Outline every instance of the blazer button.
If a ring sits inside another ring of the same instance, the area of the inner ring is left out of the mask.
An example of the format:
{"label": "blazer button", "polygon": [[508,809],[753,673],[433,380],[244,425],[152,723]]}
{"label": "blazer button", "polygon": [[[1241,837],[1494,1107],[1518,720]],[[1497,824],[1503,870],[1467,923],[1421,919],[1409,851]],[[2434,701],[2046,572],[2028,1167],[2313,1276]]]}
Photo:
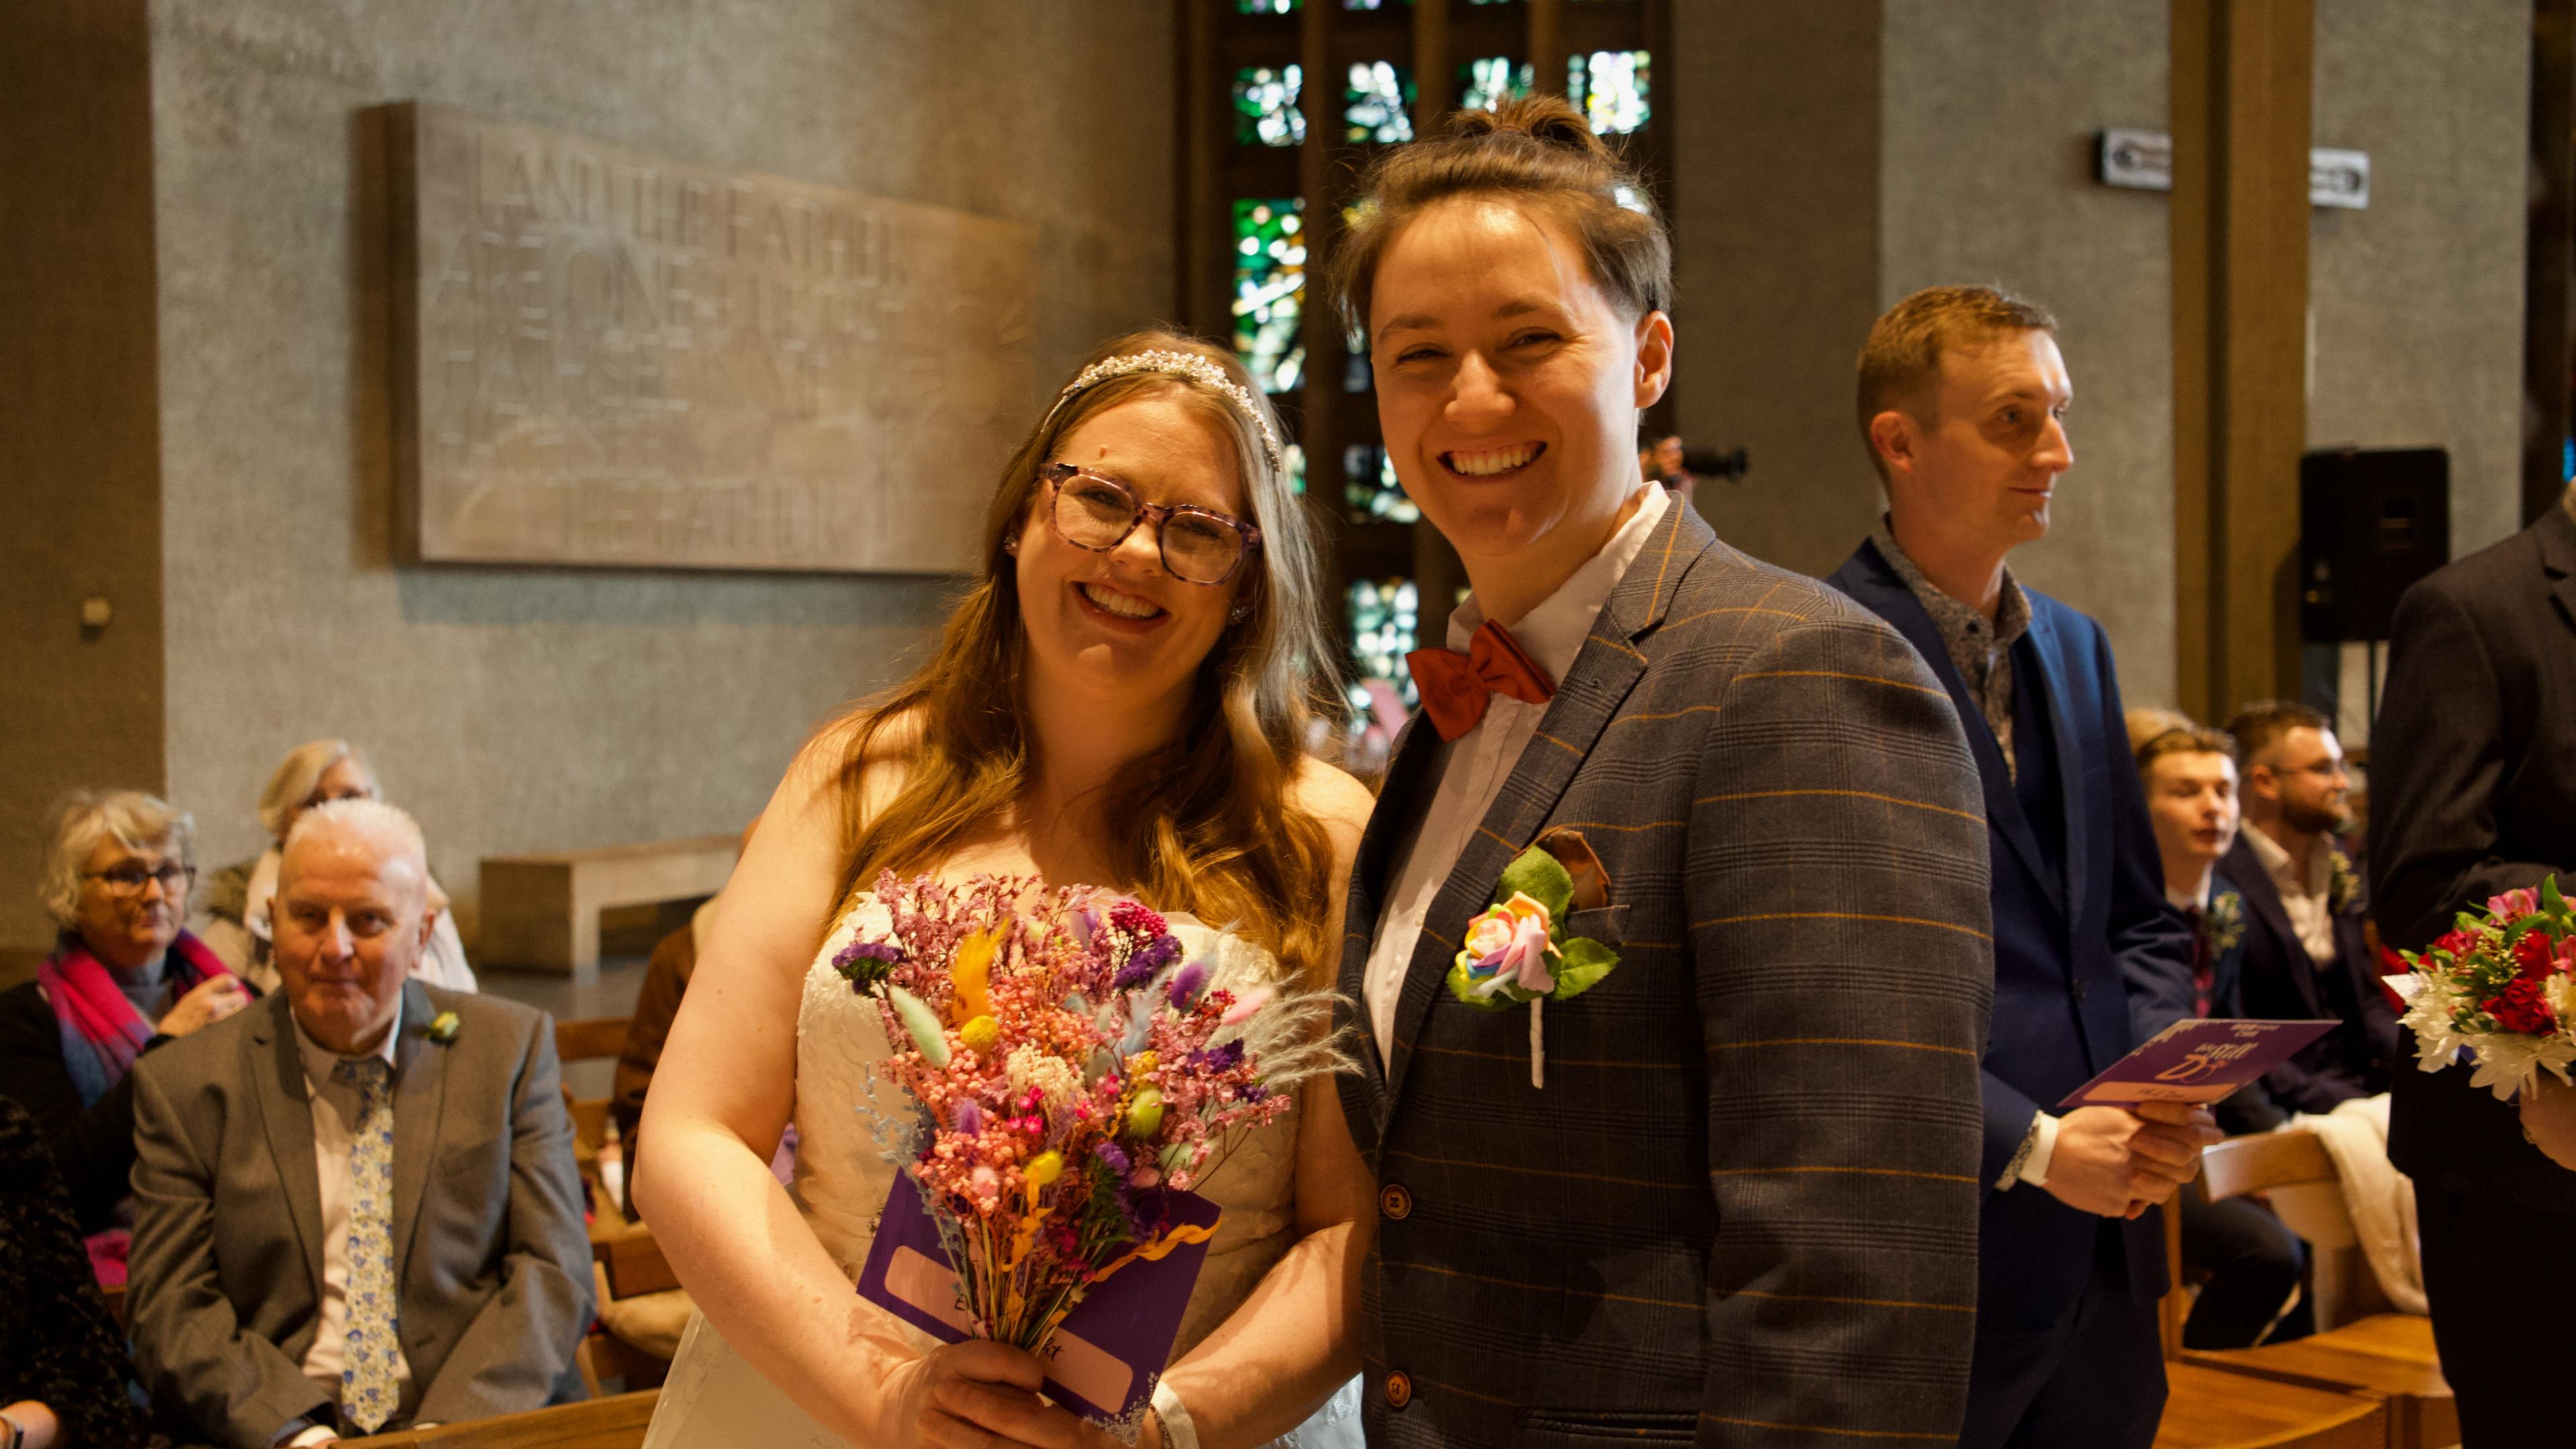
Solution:
{"label": "blazer button", "polygon": [[1400,1221],[1410,1216],[1412,1201],[1409,1191],[1400,1184],[1388,1184],[1381,1192],[1380,1204],[1382,1213],[1387,1219]]}
{"label": "blazer button", "polygon": [[1384,1383],[1384,1396],[1391,1409],[1402,1410],[1409,1404],[1413,1396],[1413,1388],[1408,1375],[1400,1370],[1389,1373]]}
{"label": "blazer button", "polygon": [[2072,992],[2074,999],[2080,1002],[2086,998],[2086,986],[2083,980],[2078,979],[2073,982]]}

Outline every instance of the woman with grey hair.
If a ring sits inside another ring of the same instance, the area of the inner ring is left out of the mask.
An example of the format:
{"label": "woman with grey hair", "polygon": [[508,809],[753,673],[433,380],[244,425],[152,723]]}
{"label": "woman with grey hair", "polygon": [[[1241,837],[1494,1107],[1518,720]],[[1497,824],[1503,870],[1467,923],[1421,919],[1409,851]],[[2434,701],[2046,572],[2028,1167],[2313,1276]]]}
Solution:
{"label": "woman with grey hair", "polygon": [[[221,870],[209,879],[199,927],[208,944],[233,970],[264,990],[274,990],[279,980],[271,949],[270,912],[284,840],[305,811],[332,800],[381,798],[372,768],[357,747],[343,739],[318,739],[296,747],[283,759],[258,797],[258,816],[272,843],[261,854]],[[413,973],[426,984],[450,990],[473,992],[478,986],[448,908],[448,897],[433,879],[429,884],[431,908],[436,912],[434,934]]]}
{"label": "woman with grey hair", "polygon": [[13,1099],[37,1121],[60,1170],[102,1283],[123,1282],[125,1204],[134,1152],[130,1068],[144,1052],[233,1014],[256,994],[181,924],[195,871],[193,822],[189,814],[141,791],[80,793],[58,816],[41,884],[42,901],[58,930],[56,950],[40,966],[37,979],[0,994],[0,1095]]}

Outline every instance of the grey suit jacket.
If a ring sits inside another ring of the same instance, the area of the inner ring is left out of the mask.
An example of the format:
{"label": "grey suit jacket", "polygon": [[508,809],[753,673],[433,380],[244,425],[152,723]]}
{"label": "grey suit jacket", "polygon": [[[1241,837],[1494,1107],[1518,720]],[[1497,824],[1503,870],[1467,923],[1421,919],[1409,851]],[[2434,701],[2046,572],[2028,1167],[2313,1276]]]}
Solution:
{"label": "grey suit jacket", "polygon": [[[573,1354],[595,1311],[581,1195],[549,1018],[533,1008],[488,996],[443,992],[414,982],[405,987],[394,1091],[393,1239],[401,1345],[412,1372],[419,1420],[450,1422],[531,1409],[582,1394]],[[284,992],[149,1055],[135,1066],[138,1159],[129,1300],[137,1370],[162,1412],[182,1417],[215,1444],[264,1449],[289,1419],[333,1423],[332,1399],[300,1367],[315,1333],[324,1243],[310,1105]],[[439,1012],[455,1012],[461,1027],[446,1045],[426,1035]]]}
{"label": "grey suit jacket", "polygon": [[[1419,830],[1437,738],[1417,720],[1400,741],[1353,873],[1341,986],[1361,1065],[1341,1081],[1344,1110],[1381,1185],[1379,1234],[1362,1282],[1368,1433],[1372,1445],[1595,1444],[1605,1437],[1804,1449],[1828,1442],[1947,1443],[1963,1419],[1976,1289],[1983,1046],[1992,988],[1987,839],[1976,768],[1947,693],[1893,628],[1817,582],[1757,563],[1719,542],[1692,508],[1673,506],[1624,576],[1464,855],[1439,891],[1398,1000],[1391,1052],[1382,1058],[1355,1003],[1401,843]],[[1622,963],[1588,993],[1545,1010],[1546,1087],[1530,1086],[1526,1008],[1488,1014],[1451,999],[1443,975],[1506,862],[1550,826],[1580,830],[1607,869],[1611,904],[1569,917],[1571,931],[1612,944]]]}

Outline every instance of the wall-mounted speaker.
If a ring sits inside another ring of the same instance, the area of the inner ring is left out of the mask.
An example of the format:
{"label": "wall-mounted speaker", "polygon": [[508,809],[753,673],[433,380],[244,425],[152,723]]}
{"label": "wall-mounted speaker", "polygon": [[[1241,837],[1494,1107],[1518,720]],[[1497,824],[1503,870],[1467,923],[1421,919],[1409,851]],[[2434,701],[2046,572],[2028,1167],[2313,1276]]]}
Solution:
{"label": "wall-mounted speaker", "polygon": [[2449,561],[2448,450],[2422,449],[2316,451],[2305,454],[2301,466],[2300,616],[2304,640],[2314,643],[2387,639],[2397,601],[2407,587]]}

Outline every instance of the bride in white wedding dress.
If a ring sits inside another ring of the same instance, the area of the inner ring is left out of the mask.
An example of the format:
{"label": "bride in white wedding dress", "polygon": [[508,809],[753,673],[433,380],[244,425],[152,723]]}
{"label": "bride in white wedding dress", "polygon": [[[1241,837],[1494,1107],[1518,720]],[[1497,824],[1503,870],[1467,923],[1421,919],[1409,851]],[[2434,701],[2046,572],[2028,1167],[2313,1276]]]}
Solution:
{"label": "bride in white wedding dress", "polygon": [[[1042,1399],[1035,1359],[988,1341],[940,1346],[854,1293],[893,1168],[878,1155],[873,1115],[910,1111],[890,1086],[871,1104],[866,1066],[887,1051],[877,1012],[829,968],[830,956],[881,916],[862,887],[884,869],[960,880],[985,872],[1114,887],[1164,912],[1189,948],[1248,952],[1284,983],[1328,982],[1339,945],[1341,888],[1371,801],[1357,781],[1301,753],[1314,705],[1329,704],[1311,544],[1283,465],[1275,420],[1229,353],[1165,333],[1141,333],[1103,347],[1012,459],[986,521],[985,575],[949,622],[937,652],[895,696],[818,734],[779,786],[726,890],[645,1107],[653,1148],[633,1189],[663,1249],[699,1306],[662,1393],[646,1449],[716,1446],[1106,1445],[1107,1434]],[[1296,1111],[1247,1135],[1201,1189],[1225,1211],[1138,1443],[1213,1449],[1357,1449],[1357,1282],[1375,1202],[1328,1078],[1301,1088]],[[781,1189],[766,1164],[791,1118],[800,1143],[793,1189]]]}

